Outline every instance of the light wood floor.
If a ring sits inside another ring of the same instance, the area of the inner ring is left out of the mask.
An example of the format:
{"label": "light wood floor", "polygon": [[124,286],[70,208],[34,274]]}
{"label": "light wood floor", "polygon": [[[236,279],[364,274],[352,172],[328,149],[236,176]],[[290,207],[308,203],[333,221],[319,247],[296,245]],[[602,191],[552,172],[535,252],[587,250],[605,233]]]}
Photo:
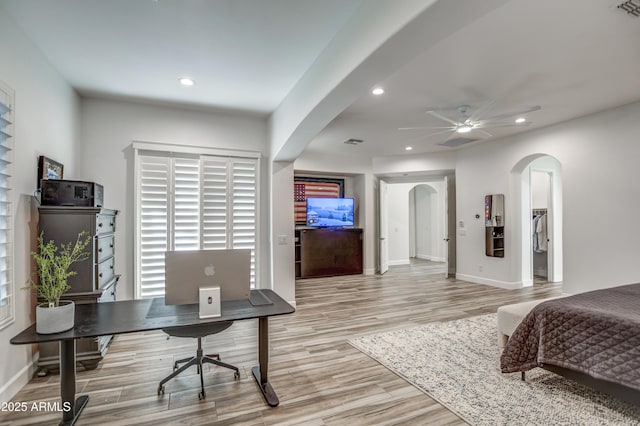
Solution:
{"label": "light wood floor", "polygon": [[[297,310],[296,314],[270,319],[270,380],[281,400],[279,408],[270,408],[265,404],[251,375],[250,368],[257,364],[257,321],[236,322],[229,330],[205,340],[205,352],[219,351],[224,361],[239,366],[243,378],[234,382],[232,371],[216,367],[205,367],[206,400],[198,401],[199,379],[194,368],[166,384],[165,395],[156,395],[158,382],[171,372],[174,358],[194,355],[196,342],[192,339],[167,339],[160,331],[116,336],[105,359],[96,370],[78,372],[77,394],[89,394],[90,400],[78,424],[139,425],[185,424],[248,425],[318,425],[465,424],[457,416],[347,343],[349,338],[364,334],[409,327],[429,322],[450,320],[494,312],[501,305],[551,296],[562,292],[559,284],[541,284],[539,279],[532,288],[511,291],[444,278],[442,264],[416,260],[411,265],[394,267],[384,276],[352,276],[301,280],[296,283]],[[59,400],[59,375],[32,379],[15,397],[13,401],[43,401],[54,402]],[[56,412],[31,412],[27,413],[0,413],[0,424],[56,424],[61,414]]]}

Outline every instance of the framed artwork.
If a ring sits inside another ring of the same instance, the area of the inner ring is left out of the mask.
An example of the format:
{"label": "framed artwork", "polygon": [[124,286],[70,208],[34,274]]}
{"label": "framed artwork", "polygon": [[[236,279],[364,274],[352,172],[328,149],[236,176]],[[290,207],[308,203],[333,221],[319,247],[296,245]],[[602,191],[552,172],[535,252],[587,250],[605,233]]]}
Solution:
{"label": "framed artwork", "polygon": [[307,197],[318,197],[339,198],[344,196],[344,179],[327,178],[305,177],[296,176],[294,179],[294,212],[296,224],[306,224],[306,201]]}
{"label": "framed artwork", "polygon": [[39,156],[38,163],[38,170],[37,183],[38,189],[40,186],[40,181],[48,179],[63,179],[63,164],[44,156]]}

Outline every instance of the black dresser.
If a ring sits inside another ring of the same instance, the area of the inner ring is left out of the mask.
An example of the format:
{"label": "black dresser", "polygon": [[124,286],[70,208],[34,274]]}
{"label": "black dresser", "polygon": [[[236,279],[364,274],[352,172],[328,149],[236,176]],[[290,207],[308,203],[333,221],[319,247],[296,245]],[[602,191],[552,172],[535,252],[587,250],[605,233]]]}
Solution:
{"label": "black dresser", "polygon": [[[92,237],[92,243],[89,247],[91,254],[87,260],[72,265],[71,269],[78,273],[68,280],[71,288],[61,299],[72,300],[77,304],[113,301],[116,299],[116,289],[119,276],[115,271],[115,236],[117,211],[103,208],[86,207],[40,206],[38,232],[42,232],[45,244],[50,240],[54,240],[56,244],[74,242],[80,232],[87,231]],[[86,369],[93,369],[104,356],[112,335],[76,340],[76,362]],[[40,357],[38,363],[40,374],[55,373],[59,368],[58,343],[44,343],[40,345]]]}

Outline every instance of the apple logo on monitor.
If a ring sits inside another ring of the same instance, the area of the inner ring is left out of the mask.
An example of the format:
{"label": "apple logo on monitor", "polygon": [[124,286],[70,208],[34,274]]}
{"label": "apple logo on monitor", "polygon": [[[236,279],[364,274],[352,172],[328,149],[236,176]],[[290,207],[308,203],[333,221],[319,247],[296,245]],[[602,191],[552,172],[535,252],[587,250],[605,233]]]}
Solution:
{"label": "apple logo on monitor", "polygon": [[213,264],[210,264],[204,268],[204,272],[206,276],[214,276],[215,274],[215,268]]}

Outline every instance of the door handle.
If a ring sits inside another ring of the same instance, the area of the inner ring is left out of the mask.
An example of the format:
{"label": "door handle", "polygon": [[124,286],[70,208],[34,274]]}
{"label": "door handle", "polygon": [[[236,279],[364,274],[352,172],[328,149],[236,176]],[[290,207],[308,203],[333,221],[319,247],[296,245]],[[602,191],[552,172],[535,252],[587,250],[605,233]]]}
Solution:
{"label": "door handle", "polygon": [[450,242],[450,238],[444,238],[443,240],[448,242],[449,240]]}

